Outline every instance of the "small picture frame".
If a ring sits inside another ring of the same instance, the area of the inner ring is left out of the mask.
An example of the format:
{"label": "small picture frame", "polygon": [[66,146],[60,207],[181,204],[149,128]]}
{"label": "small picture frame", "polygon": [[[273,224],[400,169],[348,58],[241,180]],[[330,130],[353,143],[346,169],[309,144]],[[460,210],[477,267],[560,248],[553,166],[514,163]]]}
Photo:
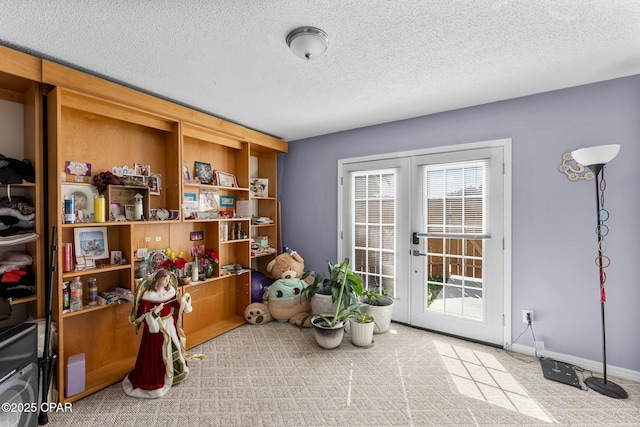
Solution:
{"label": "small picture frame", "polygon": [[190,241],[199,241],[204,239],[204,232],[202,231],[192,231],[194,232],[190,232]]}
{"label": "small picture frame", "polygon": [[250,196],[255,197],[268,197],[268,178],[252,178],[249,183],[249,192]]}
{"label": "small picture frame", "polygon": [[147,182],[150,190],[149,191],[150,195],[160,195],[162,184],[162,178],[161,174],[155,173],[153,173],[148,177]]}
{"label": "small picture frame", "polygon": [[76,258],[76,262],[77,270],[82,271],[83,271],[90,268],[95,268],[96,266],[95,260],[92,256],[84,255],[82,256],[77,256]]}
{"label": "small picture frame", "polygon": [[217,190],[203,189],[202,187],[199,191],[199,210],[206,212],[219,212],[219,196]]}
{"label": "small picture frame", "polygon": [[122,264],[122,251],[111,251],[110,254],[110,263],[113,265],[118,265]]}
{"label": "small picture frame", "polygon": [[73,197],[74,199],[75,213],[78,218],[83,217],[85,218],[92,217],[94,213],[94,197],[98,194],[96,187],[90,184],[80,184],[76,183],[72,184],[68,184],[62,183],[61,190],[63,200]]}
{"label": "small picture frame", "polygon": [[111,220],[114,220],[122,215],[121,204],[118,202],[111,202],[109,208],[109,215]]}
{"label": "small picture frame", "polygon": [[186,181],[192,181],[193,179],[190,169],[190,167],[188,163],[186,161],[183,165],[183,180]]}
{"label": "small picture frame", "polygon": [[233,207],[235,204],[235,196],[229,195],[220,195],[220,199],[219,197],[221,207]]}
{"label": "small picture frame", "polygon": [[150,165],[142,164],[135,163],[134,168],[135,166],[135,175],[148,177],[151,176],[150,167]]}
{"label": "small picture frame", "polygon": [[215,177],[217,185],[223,187],[238,187],[236,175],[231,173],[220,171],[215,171]]}
{"label": "small picture frame", "polygon": [[170,220],[179,220],[180,218],[180,211],[178,210],[170,210]]}
{"label": "small picture frame", "polygon": [[198,161],[195,161],[195,177],[199,179],[200,183],[207,184],[211,184],[213,179],[211,164]]}
{"label": "small picture frame", "polygon": [[83,228],[74,228],[74,248],[76,257],[88,256],[95,260],[104,259],[109,259],[110,255],[109,254],[107,234],[107,227],[83,227]]}
{"label": "small picture frame", "polygon": [[125,217],[127,221],[134,221],[136,220],[135,211],[135,205],[125,205]]}

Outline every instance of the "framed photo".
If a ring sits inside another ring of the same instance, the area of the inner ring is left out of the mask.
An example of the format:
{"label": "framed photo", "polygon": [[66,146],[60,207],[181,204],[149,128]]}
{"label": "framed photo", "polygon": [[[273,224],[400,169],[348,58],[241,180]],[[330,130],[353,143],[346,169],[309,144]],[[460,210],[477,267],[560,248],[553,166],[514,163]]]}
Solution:
{"label": "framed photo", "polygon": [[143,176],[148,177],[151,175],[150,169],[150,165],[139,164],[137,163],[133,166],[135,166],[135,175]]}
{"label": "framed photo", "polygon": [[216,182],[218,186],[227,187],[238,187],[236,176],[235,174],[225,172],[221,171],[215,171]]}
{"label": "framed photo", "polygon": [[113,220],[122,215],[121,206],[122,205],[118,202],[111,202],[109,207],[109,211],[110,219]]}
{"label": "framed photo", "polygon": [[122,262],[122,252],[120,251],[111,251],[110,254],[110,263],[113,265],[120,265]]}
{"label": "framed photo", "polygon": [[219,201],[220,199],[220,206],[223,207],[233,207],[235,204],[235,196],[225,195],[221,195]]}
{"label": "framed photo", "polygon": [[211,184],[213,179],[211,164],[202,162],[195,161],[195,177],[199,179],[200,183],[207,184]]}
{"label": "framed photo", "polygon": [[88,227],[84,228],[74,228],[74,246],[76,257],[88,256],[93,258],[94,260],[105,259],[109,259],[110,255],[109,254],[107,234],[107,227]]}
{"label": "framed photo", "polygon": [[125,205],[125,218],[129,221],[134,221],[136,220],[135,211],[135,205]]}
{"label": "framed photo", "polygon": [[[61,189],[62,199],[74,197],[75,212],[77,217],[85,217],[92,216],[94,213],[93,198],[98,194],[95,186],[88,184],[68,184],[62,183]],[[81,210],[81,214],[77,213]]]}
{"label": "framed photo", "polygon": [[183,180],[188,181],[192,181],[193,179],[190,169],[189,164],[185,162],[183,165]]}
{"label": "framed photo", "polygon": [[202,189],[202,187],[199,191],[199,211],[208,211],[219,212],[219,196],[217,190]]}
{"label": "framed photo", "polygon": [[148,270],[149,274],[152,274],[162,268],[162,263],[168,258],[166,254],[164,248],[159,250],[155,250],[151,251],[150,250],[147,258]]}
{"label": "framed photo", "polygon": [[251,178],[249,185],[250,196],[257,197],[268,197],[268,178]]}
{"label": "framed photo", "polygon": [[190,232],[190,241],[199,241],[204,239],[204,232],[202,231],[192,231],[194,232]]}
{"label": "framed photo", "polygon": [[180,218],[180,211],[178,210],[170,210],[170,215],[169,219],[172,220],[179,220]]}
{"label": "framed photo", "polygon": [[162,178],[161,174],[156,173],[152,173],[149,178],[148,177],[147,183],[150,189],[149,193],[151,194],[149,195],[160,195],[161,190],[162,186]]}

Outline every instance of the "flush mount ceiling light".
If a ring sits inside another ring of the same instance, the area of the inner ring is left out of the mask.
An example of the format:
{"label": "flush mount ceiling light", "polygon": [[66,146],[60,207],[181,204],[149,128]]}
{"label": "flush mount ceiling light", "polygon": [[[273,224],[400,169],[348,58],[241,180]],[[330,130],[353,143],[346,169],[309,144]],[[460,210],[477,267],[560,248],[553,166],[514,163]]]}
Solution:
{"label": "flush mount ceiling light", "polygon": [[295,55],[303,59],[313,59],[321,55],[326,51],[328,44],[328,37],[326,33],[320,29],[313,27],[300,27],[293,30],[287,35],[286,40],[287,44]]}

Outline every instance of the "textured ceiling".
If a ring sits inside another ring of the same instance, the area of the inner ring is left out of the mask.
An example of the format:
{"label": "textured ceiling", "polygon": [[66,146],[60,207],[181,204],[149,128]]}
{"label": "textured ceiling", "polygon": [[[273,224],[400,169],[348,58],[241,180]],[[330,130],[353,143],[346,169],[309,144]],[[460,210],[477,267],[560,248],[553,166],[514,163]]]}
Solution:
{"label": "textured ceiling", "polygon": [[[290,141],[298,139],[640,73],[640,1],[636,0],[315,0],[214,1],[210,0],[0,0],[0,43],[119,82]],[[308,62],[291,54],[284,40],[290,30],[305,25],[320,27],[329,35],[329,48],[323,56]]]}

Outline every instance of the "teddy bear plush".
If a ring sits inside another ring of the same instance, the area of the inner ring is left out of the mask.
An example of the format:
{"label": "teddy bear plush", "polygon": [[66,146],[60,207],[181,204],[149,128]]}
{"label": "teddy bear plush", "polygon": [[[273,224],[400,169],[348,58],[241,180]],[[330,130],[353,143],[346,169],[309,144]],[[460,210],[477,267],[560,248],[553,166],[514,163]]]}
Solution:
{"label": "teddy bear plush", "polygon": [[[266,290],[263,296],[263,303],[252,303],[245,310],[245,319],[252,324],[260,324],[272,319],[297,325],[304,319],[310,309],[310,304],[304,289],[308,284],[313,283],[313,278],[307,278],[306,282],[300,279],[304,272],[304,259],[296,252],[280,254],[266,266],[266,270],[275,280]],[[305,326],[310,326],[309,322],[305,322]]]}
{"label": "teddy bear plush", "polygon": [[[288,251],[277,256],[270,262],[266,266],[267,273],[274,279],[301,278],[304,273],[304,259],[296,252],[294,251],[290,253]],[[309,276],[305,280],[307,284],[313,284],[313,277]]]}

